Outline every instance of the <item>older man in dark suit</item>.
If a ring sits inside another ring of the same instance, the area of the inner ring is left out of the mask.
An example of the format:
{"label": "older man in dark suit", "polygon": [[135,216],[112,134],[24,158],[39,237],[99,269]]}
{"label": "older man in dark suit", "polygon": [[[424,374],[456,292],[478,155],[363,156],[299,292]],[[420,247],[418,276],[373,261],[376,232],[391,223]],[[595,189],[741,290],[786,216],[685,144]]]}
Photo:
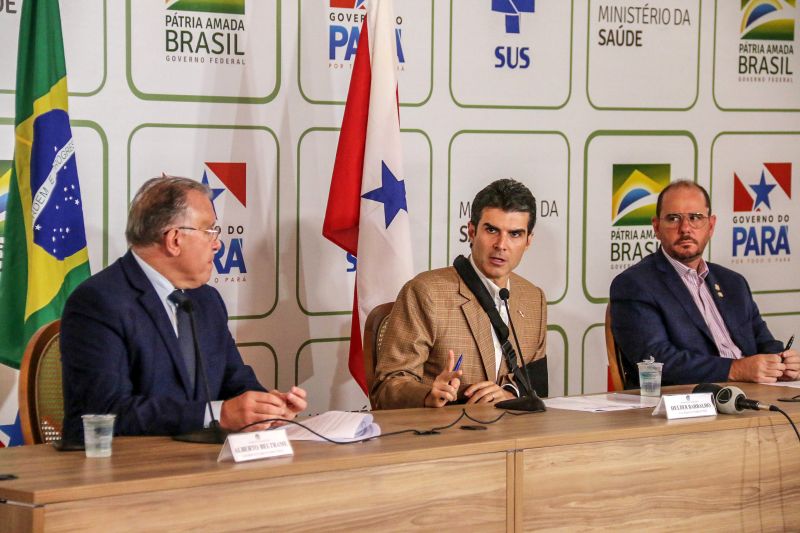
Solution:
{"label": "older man in dark suit", "polygon": [[[210,277],[214,255],[220,246],[216,218],[207,187],[193,180],[163,176],[146,182],[132,202],[126,232],[130,250],[118,261],[81,284],[69,298],[62,317],[61,336],[65,408],[64,437],[68,442],[82,440],[81,414],[92,413],[116,413],[115,433],[122,435],[179,434],[204,427],[212,420],[205,401],[210,400],[223,429],[235,430],[253,422],[271,418],[291,419],[306,407],[305,391],[294,386],[289,393],[268,392],[259,383],[250,367],[244,364],[228,329],[226,308],[218,292],[206,284]],[[194,310],[199,353],[195,353],[187,317],[177,303],[187,298]],[[206,398],[205,387],[197,363],[200,356],[205,363],[211,398]],[[261,424],[250,429],[261,429],[270,424]]]}
{"label": "older man in dark suit", "polygon": [[624,356],[623,362],[632,385],[639,383],[635,363],[650,355],[663,364],[663,385],[705,382],[745,381],[766,383],[797,379],[800,372],[800,355],[794,350],[785,350],[782,343],[774,339],[761,316],[745,279],[732,270],[704,261],[702,254],[713,233],[716,219],[711,213],[709,196],[702,187],[690,181],[676,181],[659,194],[653,226],[662,248],[617,276],[611,284],[610,299],[613,335]]}

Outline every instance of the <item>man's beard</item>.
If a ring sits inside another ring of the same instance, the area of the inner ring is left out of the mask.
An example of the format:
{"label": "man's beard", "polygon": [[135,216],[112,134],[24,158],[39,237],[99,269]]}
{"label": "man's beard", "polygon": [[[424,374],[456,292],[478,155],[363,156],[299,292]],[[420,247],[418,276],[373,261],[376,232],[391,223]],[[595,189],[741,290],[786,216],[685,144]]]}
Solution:
{"label": "man's beard", "polygon": [[[692,238],[687,238],[683,239],[680,239],[673,244],[672,249],[673,257],[683,262],[692,260],[702,256],[703,250],[698,241]],[[681,245],[681,244],[686,242],[693,243],[696,247],[696,251],[684,250]]]}

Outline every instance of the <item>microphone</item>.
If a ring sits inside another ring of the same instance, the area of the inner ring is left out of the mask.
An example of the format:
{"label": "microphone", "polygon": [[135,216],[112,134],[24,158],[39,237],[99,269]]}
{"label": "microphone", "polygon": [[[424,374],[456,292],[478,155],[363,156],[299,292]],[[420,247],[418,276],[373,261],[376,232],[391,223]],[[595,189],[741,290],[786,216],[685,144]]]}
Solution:
{"label": "microphone", "polygon": [[510,294],[507,288],[502,288],[499,293],[500,298],[504,303],[516,346],[521,355],[522,369],[517,365],[516,354],[508,339],[501,346],[507,365],[516,378],[521,390],[521,396],[517,398],[502,401],[495,404],[496,408],[519,411],[536,412],[546,411],[545,404],[538,396],[530,381],[516,332],[508,305],[508,299]]}
{"label": "microphone", "polygon": [[[518,353],[522,354],[515,328],[511,316],[510,310],[508,304],[508,299],[510,296],[510,291],[506,288],[502,288],[499,292],[499,296],[505,306],[509,322]],[[533,390],[523,358],[522,361],[522,375],[524,379],[520,385],[524,388],[525,395],[529,395],[531,390]],[[518,370],[516,358],[516,354],[512,353],[506,355],[507,359],[510,358],[514,363],[513,367],[509,362],[509,369],[516,375]]]}
{"label": "microphone", "polygon": [[712,393],[712,400],[716,405],[718,412],[726,414],[739,414],[745,410],[755,410],[776,411],[780,410],[775,406],[747,398],[745,393],[739,388],[734,386],[727,386],[723,387],[716,384],[699,384],[693,389],[692,393],[700,393],[707,392]]}
{"label": "microphone", "polygon": [[199,367],[206,394],[206,399],[207,407],[211,417],[211,421],[208,427],[202,429],[179,435],[173,436],[173,440],[185,442],[212,444],[223,444],[229,432],[221,427],[219,423],[216,419],[212,408],[210,390],[204,361],[201,355],[197,334],[192,302],[184,292],[176,292],[172,298],[179,308],[186,312],[189,317],[197,367]]}

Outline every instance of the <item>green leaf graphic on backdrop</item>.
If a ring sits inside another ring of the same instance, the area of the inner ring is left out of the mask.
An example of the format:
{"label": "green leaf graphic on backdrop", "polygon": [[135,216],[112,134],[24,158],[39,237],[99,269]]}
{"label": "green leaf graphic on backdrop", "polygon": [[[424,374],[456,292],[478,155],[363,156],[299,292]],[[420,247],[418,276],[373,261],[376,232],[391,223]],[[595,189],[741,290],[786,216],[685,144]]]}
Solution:
{"label": "green leaf graphic on backdrop", "polygon": [[656,212],[656,202],[658,194],[670,181],[670,164],[614,164],[612,176],[612,218],[614,226],[649,226]]}
{"label": "green leaf graphic on backdrop", "polygon": [[176,0],[167,6],[167,10],[219,13],[244,15],[245,11],[245,0]]}

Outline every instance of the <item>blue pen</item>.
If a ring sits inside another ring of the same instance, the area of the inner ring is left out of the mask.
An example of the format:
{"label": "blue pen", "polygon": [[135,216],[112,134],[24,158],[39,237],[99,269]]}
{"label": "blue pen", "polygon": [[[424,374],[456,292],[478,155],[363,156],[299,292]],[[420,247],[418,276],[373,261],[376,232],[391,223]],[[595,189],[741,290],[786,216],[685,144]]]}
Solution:
{"label": "blue pen", "polygon": [[457,371],[460,369],[463,359],[463,354],[464,353],[460,354],[453,371]]}

